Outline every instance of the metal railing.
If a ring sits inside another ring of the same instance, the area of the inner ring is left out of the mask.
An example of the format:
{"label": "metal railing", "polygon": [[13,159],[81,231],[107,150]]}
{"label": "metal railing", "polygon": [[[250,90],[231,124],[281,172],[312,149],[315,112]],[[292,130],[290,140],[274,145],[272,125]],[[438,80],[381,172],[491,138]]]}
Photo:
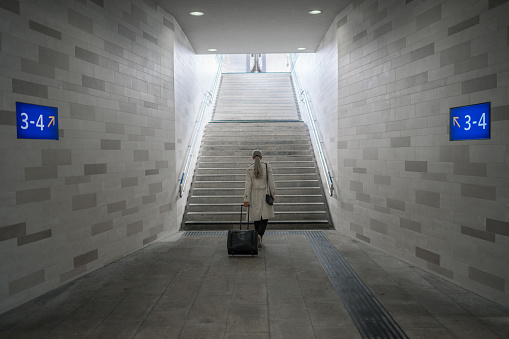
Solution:
{"label": "metal railing", "polygon": [[294,81],[296,93],[299,95],[299,100],[305,105],[308,115],[310,123],[312,128],[312,132],[315,139],[318,150],[319,156],[322,166],[323,171],[325,176],[329,195],[332,196],[333,194],[334,187],[331,173],[327,164],[326,157],[322,146],[322,142],[320,138],[316,124],[316,119],[315,119],[311,108],[310,101],[305,90],[301,88],[295,69],[295,65],[297,57],[295,54],[291,59],[291,71],[292,77]]}
{"label": "metal railing", "polygon": [[220,80],[222,72],[222,64],[223,58],[222,54],[217,56],[218,64],[218,68],[215,79],[213,87],[211,90],[204,93],[203,99],[200,106],[200,111],[197,120],[196,120],[192,138],[190,143],[188,147],[188,154],[186,163],[180,179],[179,188],[179,197],[183,196],[189,175],[190,166],[195,155],[196,147],[197,142],[205,113],[206,107],[211,104],[214,100],[216,93]]}

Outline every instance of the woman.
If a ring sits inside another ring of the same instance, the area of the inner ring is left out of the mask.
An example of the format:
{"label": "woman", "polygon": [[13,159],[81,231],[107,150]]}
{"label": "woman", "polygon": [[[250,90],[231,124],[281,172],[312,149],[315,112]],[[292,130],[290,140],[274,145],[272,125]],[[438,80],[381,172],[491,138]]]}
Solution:
{"label": "woman", "polygon": [[[244,206],[246,207],[250,206],[249,221],[254,221],[255,229],[258,234],[258,246],[262,248],[263,244],[262,240],[269,218],[274,218],[274,207],[266,203],[266,194],[271,194],[275,202],[275,188],[271,166],[267,163],[261,162],[262,156],[261,151],[255,150],[252,155],[254,162],[247,168],[245,184]],[[267,174],[268,176],[268,186],[267,183]]]}

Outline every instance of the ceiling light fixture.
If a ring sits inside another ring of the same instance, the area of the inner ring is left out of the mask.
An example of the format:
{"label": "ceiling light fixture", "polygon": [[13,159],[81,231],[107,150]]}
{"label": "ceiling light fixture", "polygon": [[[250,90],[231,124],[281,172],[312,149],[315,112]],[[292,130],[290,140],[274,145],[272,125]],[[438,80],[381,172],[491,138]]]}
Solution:
{"label": "ceiling light fixture", "polygon": [[320,10],[310,10],[308,13],[313,15],[320,14],[323,12]]}
{"label": "ceiling light fixture", "polygon": [[211,48],[207,50],[210,52],[217,52],[218,50],[214,48]]}
{"label": "ceiling light fixture", "polygon": [[304,47],[300,47],[296,49],[300,51],[306,50],[306,48]]}
{"label": "ceiling light fixture", "polygon": [[190,12],[190,15],[195,16],[202,16],[205,14],[202,12],[198,11],[197,11]]}

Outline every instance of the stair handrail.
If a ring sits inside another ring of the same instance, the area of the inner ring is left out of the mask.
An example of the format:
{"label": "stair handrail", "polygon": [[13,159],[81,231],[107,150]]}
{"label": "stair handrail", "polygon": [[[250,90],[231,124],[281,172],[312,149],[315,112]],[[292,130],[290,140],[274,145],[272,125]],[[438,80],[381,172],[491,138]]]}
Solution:
{"label": "stair handrail", "polygon": [[295,68],[297,57],[295,53],[291,59],[291,71],[292,77],[294,81],[296,92],[299,96],[300,102],[304,103],[306,108],[313,133],[318,150],[319,156],[322,166],[323,171],[325,176],[329,195],[333,196],[334,187],[331,173],[328,166],[325,154],[322,147],[322,142],[320,138],[316,124],[316,120],[313,113],[311,108],[310,101],[305,90],[301,88]]}
{"label": "stair handrail", "polygon": [[208,106],[212,103],[216,93],[220,80],[222,73],[222,69],[223,55],[217,55],[218,67],[213,86],[210,90],[204,93],[202,102],[201,102],[199,114],[197,119],[195,122],[195,126],[192,138],[190,143],[188,147],[188,154],[186,164],[182,173],[179,185],[179,197],[182,197],[186,186],[189,175],[189,169],[193,158],[195,154],[196,145],[201,127],[206,108]]}

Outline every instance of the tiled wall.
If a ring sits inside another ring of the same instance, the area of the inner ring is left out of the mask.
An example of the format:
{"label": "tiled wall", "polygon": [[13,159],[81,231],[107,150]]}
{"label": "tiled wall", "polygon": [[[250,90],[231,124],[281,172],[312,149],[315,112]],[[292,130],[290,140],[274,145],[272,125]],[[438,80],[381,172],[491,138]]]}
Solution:
{"label": "tiled wall", "polygon": [[[509,305],[509,202],[509,1],[505,0],[354,0],[347,8],[338,14],[332,26],[335,39],[327,37],[312,61],[311,56],[302,56],[299,73],[302,78],[313,76],[324,77],[319,68],[337,64],[337,143],[333,148],[328,139],[334,135],[327,126],[329,122],[316,101],[335,89],[336,85],[328,81],[326,88],[311,82],[314,101],[328,154],[337,150],[337,161],[332,165],[339,186],[337,191],[338,207],[334,215],[335,228],[347,234],[503,305]],[[491,101],[492,109],[491,139],[479,141],[449,141],[449,108]],[[330,55],[329,51],[335,48],[338,54]]]}
{"label": "tiled wall", "polygon": [[[86,273],[105,265],[179,229],[176,205],[177,173],[181,167],[182,157],[176,154],[189,139],[192,129],[185,119],[194,120],[204,89],[195,83],[197,78],[207,87],[212,83],[206,72],[197,72],[194,66],[217,68],[214,57],[199,57],[194,54],[175,20],[150,0],[122,1],[84,0],[70,1],[1,0],[0,6],[0,313]],[[15,105],[16,101],[58,107],[59,140],[39,140],[17,139]],[[190,59],[185,62],[176,62],[183,58]]]}

